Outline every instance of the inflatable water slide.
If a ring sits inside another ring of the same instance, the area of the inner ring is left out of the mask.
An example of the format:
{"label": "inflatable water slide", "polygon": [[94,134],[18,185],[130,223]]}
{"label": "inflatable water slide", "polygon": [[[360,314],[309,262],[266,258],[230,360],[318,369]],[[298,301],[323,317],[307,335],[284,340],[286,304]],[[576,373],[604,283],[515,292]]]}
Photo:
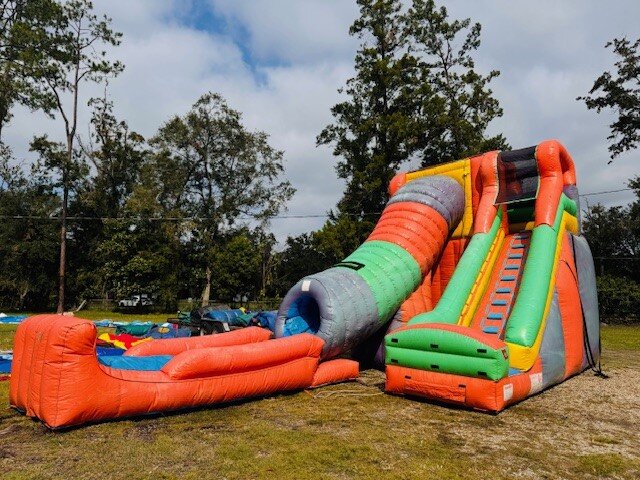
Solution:
{"label": "inflatable water slide", "polygon": [[96,326],[87,320],[59,315],[39,315],[25,320],[16,331],[9,397],[11,406],[54,429],[115,418],[204,406],[244,398],[313,387],[357,378],[358,362],[340,357],[359,351],[377,351],[379,360],[386,364],[386,391],[495,412],[595,365],[599,358],[599,319],[593,262],[587,242],[580,234],[578,195],[573,161],[563,146],[554,140],[521,150],[489,153],[419,171],[399,174],[391,181],[389,201],[368,240],[343,261],[328,270],[302,278],[284,297],[275,322],[275,340],[270,331],[254,327],[210,336],[148,341],[135,346],[119,357],[96,356]]}
{"label": "inflatable water slide", "polygon": [[594,267],[589,247],[580,233],[578,196],[574,162],[558,141],[545,141],[534,147],[505,152],[493,152],[415,172],[398,174],[390,184],[391,198],[371,236],[353,254],[329,270],[302,279],[285,297],[276,322],[276,336],[285,337],[300,333],[313,333],[325,341],[321,356],[327,359],[353,349],[385,329],[387,334],[379,350],[386,364],[386,391],[495,412],[582,371],[600,360],[599,323]]}

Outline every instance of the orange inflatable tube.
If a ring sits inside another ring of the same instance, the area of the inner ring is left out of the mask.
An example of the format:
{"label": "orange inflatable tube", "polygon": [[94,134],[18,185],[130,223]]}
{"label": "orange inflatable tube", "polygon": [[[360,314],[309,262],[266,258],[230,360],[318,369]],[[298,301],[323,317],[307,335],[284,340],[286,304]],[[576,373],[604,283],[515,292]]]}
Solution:
{"label": "orange inflatable tube", "polygon": [[341,359],[320,364],[319,360],[324,342],[317,336],[305,334],[269,341],[270,332],[254,327],[218,335],[186,339],[156,340],[134,347],[117,362],[133,365],[133,369],[117,368],[103,364],[96,355],[96,328],[91,321],[58,315],[39,315],[25,320],[16,332],[10,389],[10,404],[27,415],[41,420],[51,429],[110,419],[203,406],[282,391],[301,389],[352,379],[358,376],[357,362]]}

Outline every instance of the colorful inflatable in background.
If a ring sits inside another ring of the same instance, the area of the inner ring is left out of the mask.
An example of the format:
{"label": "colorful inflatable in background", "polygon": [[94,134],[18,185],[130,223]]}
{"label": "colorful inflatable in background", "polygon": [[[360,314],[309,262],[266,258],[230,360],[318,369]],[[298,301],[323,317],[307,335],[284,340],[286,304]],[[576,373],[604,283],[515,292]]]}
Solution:
{"label": "colorful inflatable in background", "polygon": [[17,328],[10,388],[10,405],[54,428],[135,415],[195,407],[282,391],[308,388],[358,377],[358,363],[337,357],[357,350],[378,352],[378,359],[386,364],[386,390],[390,393],[422,397],[486,411],[497,411],[599,363],[600,352],[598,307],[593,262],[587,243],[580,234],[579,209],[574,164],[566,149],[556,141],[546,141],[535,147],[508,152],[493,152],[415,172],[398,174],[390,185],[391,197],[375,229],[364,244],[343,261],[328,270],[303,278],[286,294],[275,320],[276,340],[269,340],[270,332],[256,327],[211,336],[148,341],[135,346],[119,357],[96,357],[96,328],[90,321],[48,314],[27,319]]}

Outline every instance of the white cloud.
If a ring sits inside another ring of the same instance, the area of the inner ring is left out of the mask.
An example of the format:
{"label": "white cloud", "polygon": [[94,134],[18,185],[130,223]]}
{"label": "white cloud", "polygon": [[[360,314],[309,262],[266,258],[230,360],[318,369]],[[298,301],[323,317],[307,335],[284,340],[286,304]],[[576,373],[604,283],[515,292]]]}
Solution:
{"label": "white cloud", "polygon": [[329,59],[352,59],[356,42],[347,36],[347,31],[358,11],[355,2],[340,0],[208,0],[215,11],[226,19],[237,34],[244,34],[244,38],[254,58],[260,62],[312,64]]}
{"label": "white cloud", "polygon": [[[329,109],[339,99],[337,90],[351,74],[357,42],[346,33],[358,10],[353,0],[212,0],[196,2],[180,0],[98,0],[95,5],[112,16],[114,29],[124,32],[123,42],[114,54],[127,65],[125,72],[111,83],[111,91],[118,115],[148,137],[171,115],[184,113],[199,96],[209,90],[222,93],[232,106],[242,111],[248,126],[268,132],[274,145],[285,151],[287,174],[298,192],[289,205],[290,214],[321,214],[335,206],[344,186],[336,177],[330,148],[315,148],[315,137],[331,119]],[[611,117],[590,112],[574,98],[587,92],[596,76],[614,63],[610,52],[603,50],[604,42],[621,35],[639,36],[640,3],[632,1],[607,2],[551,1],[526,2],[449,0],[445,3],[453,17],[469,17],[483,24],[483,44],[476,57],[481,70],[496,68],[503,72],[493,86],[506,114],[491,127],[493,131],[504,131],[514,148],[528,146],[550,137],[560,138],[576,159],[581,191],[621,188],[627,178],[637,172],[635,153],[627,155],[607,167],[606,138]],[[19,155],[26,155],[28,141],[34,133],[49,132],[60,137],[61,127],[23,109],[18,109],[5,137]],[[272,227],[280,238],[318,228],[324,219],[275,220]],[[193,22],[194,7],[213,6],[212,24]],[[596,199],[619,202],[630,196],[613,196]],[[87,97],[101,90],[86,90]]]}

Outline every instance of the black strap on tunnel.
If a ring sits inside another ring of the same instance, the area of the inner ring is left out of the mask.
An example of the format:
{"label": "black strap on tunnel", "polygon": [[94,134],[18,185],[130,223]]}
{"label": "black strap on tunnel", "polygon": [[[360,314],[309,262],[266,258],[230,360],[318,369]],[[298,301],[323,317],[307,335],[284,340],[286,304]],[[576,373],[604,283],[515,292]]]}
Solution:
{"label": "black strap on tunnel", "polygon": [[349,268],[354,270],[358,270],[366,266],[365,265],[365,264],[359,262],[351,261],[344,261],[334,265],[334,267],[342,267]]}

